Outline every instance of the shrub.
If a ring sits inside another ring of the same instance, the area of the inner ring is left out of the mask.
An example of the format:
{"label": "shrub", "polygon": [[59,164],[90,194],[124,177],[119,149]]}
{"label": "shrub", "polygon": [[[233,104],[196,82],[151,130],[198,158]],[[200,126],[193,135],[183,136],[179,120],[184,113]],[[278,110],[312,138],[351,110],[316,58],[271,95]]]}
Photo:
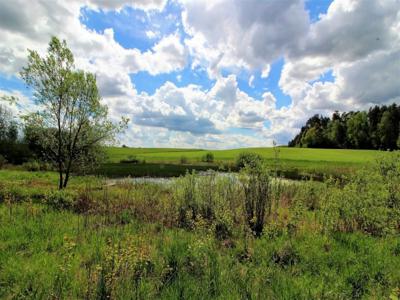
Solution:
{"label": "shrub", "polygon": [[183,164],[187,164],[188,162],[188,160],[186,156],[181,156],[180,159],[180,163]]}
{"label": "shrub", "polygon": [[61,191],[55,191],[50,193],[45,199],[45,203],[51,207],[56,210],[61,210],[66,209],[70,210],[74,209],[74,207],[76,199],[76,194],[69,191],[63,190],[59,190]]}
{"label": "shrub", "polygon": [[210,163],[214,162],[214,157],[213,153],[209,152],[207,152],[202,158],[202,162],[205,162]]}
{"label": "shrub", "polygon": [[132,155],[128,156],[128,158],[120,160],[120,163],[127,163],[138,164],[140,162],[138,158],[135,156]]}
{"label": "shrub", "polygon": [[247,166],[251,168],[255,168],[257,166],[262,163],[263,159],[262,158],[259,154],[251,152],[241,152],[237,158],[236,161],[236,167],[239,169],[241,169]]}
{"label": "shrub", "polygon": [[33,172],[40,171],[40,165],[38,161],[30,161],[25,163],[21,166],[27,171],[31,171]]}
{"label": "shrub", "polygon": [[193,226],[193,222],[195,221],[198,209],[195,196],[196,192],[195,180],[196,176],[194,172],[192,174],[188,173],[183,177],[179,179],[176,183],[174,196],[178,205],[178,223],[180,227],[190,228]]}
{"label": "shrub", "polygon": [[0,169],[4,167],[3,166],[7,163],[7,160],[4,158],[5,157],[0,154]]}
{"label": "shrub", "polygon": [[268,216],[271,212],[272,205],[271,184],[267,169],[260,165],[253,168],[246,167],[242,177],[241,178],[241,183],[243,187],[245,196],[244,199],[244,205],[245,217],[252,233],[257,237],[261,236],[264,226],[266,212]]}
{"label": "shrub", "polygon": [[286,268],[292,266],[296,264],[300,261],[300,257],[298,253],[294,247],[289,243],[285,243],[283,247],[273,252],[272,256],[271,258],[274,263],[278,265],[282,268]]}
{"label": "shrub", "polygon": [[400,227],[400,156],[396,153],[378,160],[376,164],[371,167],[359,171],[348,179],[348,183],[342,188],[337,187],[331,189],[323,208],[325,229],[333,231],[341,231],[350,232],[358,230],[377,236],[385,235],[399,231]]}
{"label": "shrub", "polygon": [[25,201],[29,199],[30,195],[26,188],[20,186],[14,185],[10,185],[12,186],[0,186],[0,203],[4,202],[9,201],[12,203],[17,203]]}

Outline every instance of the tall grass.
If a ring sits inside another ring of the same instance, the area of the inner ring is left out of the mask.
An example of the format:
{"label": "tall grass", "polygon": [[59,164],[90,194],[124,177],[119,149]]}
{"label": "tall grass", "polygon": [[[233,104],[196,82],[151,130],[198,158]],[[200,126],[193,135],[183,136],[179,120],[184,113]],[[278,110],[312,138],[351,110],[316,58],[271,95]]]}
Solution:
{"label": "tall grass", "polygon": [[[1,183],[0,226],[0,298],[11,299],[205,299],[385,299],[398,297],[400,284],[399,191],[400,165],[399,156],[379,160],[372,166],[345,180],[328,180],[324,182],[289,182],[269,177],[269,172],[249,170],[240,177],[219,176],[211,171],[207,177],[191,173],[168,185],[137,183],[127,180],[111,185],[106,181],[92,177],[75,179],[68,190],[62,193],[52,191],[53,174],[0,172]],[[247,234],[261,224],[262,228],[257,235]]]}

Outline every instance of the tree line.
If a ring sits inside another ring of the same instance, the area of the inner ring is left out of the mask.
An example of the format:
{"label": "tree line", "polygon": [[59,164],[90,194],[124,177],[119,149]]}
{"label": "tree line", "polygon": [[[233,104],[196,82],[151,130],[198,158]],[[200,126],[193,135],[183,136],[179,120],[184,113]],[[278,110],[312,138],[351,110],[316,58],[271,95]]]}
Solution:
{"label": "tree line", "polygon": [[288,145],[290,147],[321,148],[365,149],[393,150],[400,149],[400,137],[399,133],[400,121],[400,106],[393,104],[388,106],[384,105],[371,107],[368,111],[354,111],[339,113],[338,111],[334,112],[331,118],[316,114],[307,121],[300,131]]}

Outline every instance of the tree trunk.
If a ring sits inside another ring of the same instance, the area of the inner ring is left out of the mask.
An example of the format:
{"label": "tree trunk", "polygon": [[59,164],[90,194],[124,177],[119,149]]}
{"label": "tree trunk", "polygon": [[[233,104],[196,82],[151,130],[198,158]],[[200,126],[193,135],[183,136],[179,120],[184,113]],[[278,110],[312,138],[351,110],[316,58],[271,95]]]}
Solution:
{"label": "tree trunk", "polygon": [[70,171],[68,170],[67,169],[65,176],[64,183],[63,184],[63,188],[66,188],[67,186],[67,185],[69,178]]}
{"label": "tree trunk", "polygon": [[63,189],[63,175],[61,167],[59,170],[59,190]]}

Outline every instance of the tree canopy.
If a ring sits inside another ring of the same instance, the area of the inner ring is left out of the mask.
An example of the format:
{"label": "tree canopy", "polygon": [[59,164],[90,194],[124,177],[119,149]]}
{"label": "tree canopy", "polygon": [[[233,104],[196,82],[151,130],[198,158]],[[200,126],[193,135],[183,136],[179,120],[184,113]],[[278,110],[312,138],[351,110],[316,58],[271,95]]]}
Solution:
{"label": "tree canopy", "polygon": [[318,115],[311,117],[301,129],[299,133],[289,142],[289,146],[294,147],[333,148],[366,149],[374,149],[391,150],[400,149],[400,106],[393,104],[389,106],[376,106],[372,107],[367,111],[336,112],[329,118]]}
{"label": "tree canopy", "polygon": [[29,50],[27,66],[20,73],[22,78],[34,91],[34,99],[40,110],[25,116],[25,135],[31,147],[44,159],[52,163],[59,172],[59,189],[66,188],[71,171],[88,167],[96,163],[101,152],[101,145],[112,140],[117,133],[124,129],[127,123],[127,119],[123,119],[116,124],[107,119],[108,111],[107,107],[101,103],[101,99],[97,85],[95,75],[75,68],[73,54],[65,42],[53,37],[49,44],[47,54],[42,57],[35,51]]}

